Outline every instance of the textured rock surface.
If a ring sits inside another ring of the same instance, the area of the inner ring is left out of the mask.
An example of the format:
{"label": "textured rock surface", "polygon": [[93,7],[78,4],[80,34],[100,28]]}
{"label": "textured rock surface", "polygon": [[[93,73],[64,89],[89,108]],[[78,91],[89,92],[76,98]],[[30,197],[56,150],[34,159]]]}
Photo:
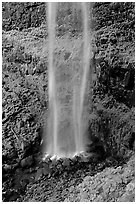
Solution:
{"label": "textured rock surface", "polygon": [[104,171],[98,173],[94,176],[86,176],[81,183],[77,186],[70,189],[69,188],[68,196],[65,200],[65,202],[122,202],[134,202],[135,200],[135,182],[134,178],[135,174],[134,170],[134,157],[132,157],[128,163],[126,165],[117,167],[118,168],[107,168],[103,170]]}
{"label": "textured rock surface", "polygon": [[[127,164],[117,166],[116,158],[112,159],[108,158],[100,163],[99,159],[104,159],[104,155],[108,157],[113,155],[122,157],[122,164],[125,158],[130,158],[127,153],[132,150],[134,155],[135,126],[134,121],[135,110],[134,107],[135,102],[134,97],[134,69],[135,59],[134,55],[135,49],[134,41],[135,35],[135,14],[134,3],[130,2],[119,3],[119,2],[104,3],[100,2],[94,4],[93,9],[94,17],[91,22],[91,26],[94,30],[93,44],[96,48],[95,60],[91,59],[91,65],[98,67],[100,77],[93,93],[91,86],[91,102],[89,96],[89,112],[90,113],[89,135],[92,139],[89,150],[96,155],[93,162],[85,159],[80,162],[76,160],[69,162],[64,161],[64,167],[61,162],[48,164],[37,163],[37,153],[41,150],[42,128],[47,117],[47,105],[48,99],[47,92],[48,88],[47,79],[47,59],[48,51],[47,30],[45,22],[45,3],[36,2],[21,3],[3,2],[3,37],[2,41],[3,61],[2,89],[3,93],[2,110],[2,122],[3,128],[2,132],[3,186],[3,201],[62,201],[66,200],[107,201],[134,201],[134,160],[132,157]],[[62,68],[66,66],[72,66],[72,60],[80,61],[82,52],[81,23],[80,13],[73,18],[70,4],[63,3],[59,11],[57,21],[57,35],[55,57],[57,65],[63,64]],[[31,155],[35,156],[33,160]]]}
{"label": "textured rock surface", "polygon": [[43,21],[44,22],[45,22],[46,12],[46,4],[43,2],[35,2],[29,3],[31,2],[20,3],[16,2],[12,3],[3,2],[2,6],[3,12],[3,29],[5,30],[18,29],[20,30],[31,27],[37,27],[41,25]]}
{"label": "textured rock surface", "polygon": [[[134,156],[131,156],[130,160],[126,164],[113,167],[103,167],[103,163],[94,166],[93,163],[86,164],[83,167],[83,163],[76,162],[74,166],[70,163],[69,169],[66,169],[62,162],[55,165],[49,172],[49,168],[46,163],[43,167],[38,169],[34,180],[30,180],[24,195],[20,196],[16,201],[22,202],[35,201],[40,202],[44,202],[44,201],[48,202],[52,201],[53,202],[116,202],[120,201],[127,202],[134,202],[135,188],[134,178],[135,174],[134,163]],[[28,173],[28,178],[30,176]]]}
{"label": "textured rock surface", "polygon": [[[134,54],[135,50],[135,11],[134,6],[135,6],[134,2],[130,3],[131,2],[109,2],[103,3],[99,2],[94,4],[94,8],[93,11],[96,23],[95,22],[96,38],[97,54],[96,58],[101,61],[99,63],[101,66],[101,74],[100,78],[101,86],[99,86],[100,91],[102,87],[102,89],[107,92],[109,91],[117,100],[124,103],[128,106],[131,107],[135,105],[134,81],[135,73],[135,58]],[[129,77],[126,77],[127,73]]]}

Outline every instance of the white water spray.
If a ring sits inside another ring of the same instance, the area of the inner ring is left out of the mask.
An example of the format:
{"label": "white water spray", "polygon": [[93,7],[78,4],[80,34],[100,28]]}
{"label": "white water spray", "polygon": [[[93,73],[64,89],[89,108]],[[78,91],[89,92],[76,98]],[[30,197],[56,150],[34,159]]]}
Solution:
{"label": "white water spray", "polygon": [[[48,79],[48,86],[49,104],[49,112],[50,110],[49,116],[50,118],[49,123],[53,123],[48,125],[48,137],[52,137],[52,139],[51,138],[48,140],[47,141],[48,145],[47,150],[50,154],[56,155],[57,153],[57,141],[58,123],[57,115],[58,117],[57,109],[56,90],[55,66],[54,65],[54,53],[55,35],[56,16],[56,3],[50,3],[52,2],[48,3],[48,22],[49,40],[49,60]],[[52,140],[52,144],[50,141]]]}
{"label": "white water spray", "polygon": [[[67,106],[71,106],[66,108],[66,101],[65,98],[69,97],[66,93],[61,97],[59,97],[58,90],[58,85],[56,73],[57,73],[57,68],[54,63],[54,55],[56,31],[56,21],[57,7],[57,3],[48,3],[48,22],[49,44],[49,61],[48,78],[49,86],[48,84],[49,91],[48,89],[49,99],[49,107],[48,130],[48,134],[46,135],[47,139],[46,149],[46,153],[53,156],[55,155],[59,157],[71,157],[76,154],[78,154],[83,151],[85,151],[84,138],[83,121],[84,101],[87,83],[87,78],[89,70],[90,52],[89,28],[89,16],[88,7],[87,3],[82,2],[84,3],[80,3],[80,8],[82,12],[83,26],[83,50],[82,63],[82,67],[79,66],[79,69],[82,69],[82,72],[78,71],[79,73],[83,73],[80,75],[80,79],[77,78],[77,73],[74,79],[72,95],[72,104],[70,105],[68,102]],[[59,75],[61,79],[61,72]],[[65,104],[62,103],[63,99]],[[65,67],[64,69],[59,72],[64,71]],[[63,117],[64,121],[61,121]],[[69,124],[68,127],[65,125]],[[67,86],[67,91],[69,89]],[[62,83],[61,87],[63,87]],[[65,82],[60,82],[61,83]]]}

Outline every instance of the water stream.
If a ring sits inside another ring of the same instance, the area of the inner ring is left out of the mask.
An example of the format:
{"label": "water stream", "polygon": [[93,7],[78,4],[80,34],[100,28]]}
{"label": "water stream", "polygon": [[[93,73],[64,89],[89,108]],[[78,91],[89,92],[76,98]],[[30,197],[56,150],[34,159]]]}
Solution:
{"label": "water stream", "polygon": [[49,103],[48,130],[46,136],[46,154],[59,157],[71,157],[75,155],[80,153],[81,151],[85,151],[84,136],[83,123],[84,101],[87,83],[87,79],[89,70],[90,55],[91,51],[89,36],[89,15],[88,6],[86,2],[79,3],[79,8],[80,6],[83,22],[83,35],[82,58],[82,66],[77,66],[73,64],[71,68],[64,65],[57,67],[54,60],[55,56],[54,51],[55,51],[56,33],[56,24],[58,3],[49,2],[48,5],[48,13],[47,17],[48,19],[49,53],[48,78],[48,89]]}

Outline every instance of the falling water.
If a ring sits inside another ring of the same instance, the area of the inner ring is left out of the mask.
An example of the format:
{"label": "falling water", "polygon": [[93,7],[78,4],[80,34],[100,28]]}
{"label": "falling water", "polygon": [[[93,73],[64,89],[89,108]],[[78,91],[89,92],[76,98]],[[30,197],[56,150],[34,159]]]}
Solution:
{"label": "falling water", "polygon": [[46,138],[50,140],[48,141],[47,142],[48,147],[47,149],[48,153],[55,155],[57,154],[57,138],[58,126],[57,121],[58,123],[57,115],[58,117],[57,110],[56,91],[56,84],[55,73],[54,61],[54,50],[55,36],[55,32],[56,14],[56,3],[48,3],[48,22],[49,40],[49,68],[48,79],[49,85],[48,85],[49,103],[49,109],[50,113],[49,118],[49,123],[53,123],[48,125],[48,137],[53,137],[51,138]]}
{"label": "falling water", "polygon": [[[48,88],[49,88],[48,92],[49,96],[49,110],[48,127],[47,142],[46,153],[51,155],[55,155],[61,157],[70,157],[85,150],[84,140],[83,121],[84,101],[86,89],[88,72],[89,72],[90,45],[89,38],[89,27],[88,23],[89,19],[87,3],[80,3],[80,9],[82,10],[83,28],[83,48],[82,67],[78,67],[82,72],[78,71],[80,74],[79,78],[77,73],[72,75],[75,75],[73,81],[72,94],[71,92],[72,103],[68,103],[66,107],[67,98],[70,96],[63,92],[62,96],[59,96],[59,91],[64,86],[67,93],[69,89],[68,84],[63,85],[64,82],[61,82],[62,71],[64,72],[65,67],[59,71],[54,62],[54,50],[56,31],[55,33],[57,8],[57,3],[48,3],[48,22],[49,44],[49,68],[48,79],[49,83]],[[56,81],[60,81],[61,85],[59,89],[58,86],[59,82]],[[63,101],[65,101],[63,105]],[[66,79],[69,80],[69,78]]]}
{"label": "falling water", "polygon": [[86,88],[87,82],[87,78],[89,70],[90,64],[89,65],[90,59],[90,49],[89,32],[89,27],[88,23],[89,19],[88,7],[87,3],[83,2],[82,3],[83,19],[83,28],[84,26],[83,33],[83,43],[84,41],[83,48],[83,74],[81,86],[80,95],[80,109],[79,124],[80,140],[82,143],[83,144],[82,138],[84,137],[83,133],[83,128],[82,123],[83,125],[82,118],[84,106],[84,101]]}
{"label": "falling water", "polygon": [[[83,120],[82,119],[83,114],[84,98],[86,89],[87,81],[87,76],[89,69],[90,50],[89,32],[88,19],[89,18],[88,14],[88,10],[87,3],[83,2],[82,3],[81,5],[83,17],[83,59],[82,70],[81,83],[79,89],[80,90],[76,89],[76,86],[74,86],[74,90],[73,105],[74,122],[75,126],[74,128],[75,130],[75,134],[76,152],[78,153],[82,151],[85,151],[84,138]],[[79,96],[78,93],[76,92],[80,92]]]}

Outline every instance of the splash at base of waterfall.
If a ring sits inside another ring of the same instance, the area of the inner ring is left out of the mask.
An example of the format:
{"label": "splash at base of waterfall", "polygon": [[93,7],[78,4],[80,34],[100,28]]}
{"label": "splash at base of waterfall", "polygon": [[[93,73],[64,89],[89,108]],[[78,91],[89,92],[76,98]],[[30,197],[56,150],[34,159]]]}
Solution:
{"label": "splash at base of waterfall", "polygon": [[47,159],[54,160],[58,160],[62,158],[62,159],[65,158],[63,159],[68,158],[74,159],[73,158],[78,156],[79,156],[79,157],[83,155],[84,155],[84,151],[80,151],[82,152],[75,153],[71,155],[68,157],[69,156],[65,157],[62,153],[62,155],[58,156],[60,155],[55,155],[45,154],[43,158],[41,159],[44,161]]}

